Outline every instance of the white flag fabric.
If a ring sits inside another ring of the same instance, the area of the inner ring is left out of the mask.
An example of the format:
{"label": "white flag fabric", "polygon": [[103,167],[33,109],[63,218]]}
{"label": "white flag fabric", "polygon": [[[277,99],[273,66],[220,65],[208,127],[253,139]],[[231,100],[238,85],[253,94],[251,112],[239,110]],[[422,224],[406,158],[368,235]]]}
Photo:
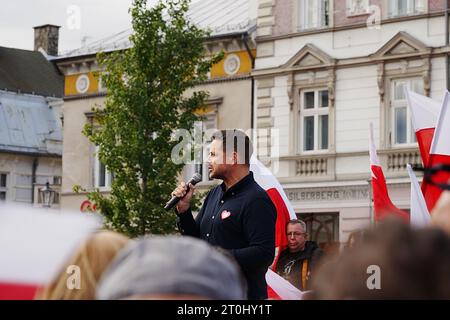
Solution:
{"label": "white flag fabric", "polygon": [[266,281],[271,284],[271,288],[275,291],[282,300],[303,300],[304,294],[306,292],[303,292],[298,289],[289,282],[280,276],[276,273],[269,269],[266,275]]}
{"label": "white flag fabric", "polygon": [[[281,185],[277,179],[268,168],[266,168],[254,155],[250,162],[250,170],[253,172],[255,181],[265,190],[273,203],[276,209],[277,214],[275,230],[275,258],[271,268],[275,269],[280,253],[287,248],[288,240],[286,233],[286,226],[289,221],[296,218],[296,214]],[[269,277],[268,283],[268,298],[277,298],[273,291],[275,291],[271,284],[272,277]]]}
{"label": "white flag fabric", "polygon": [[411,197],[410,204],[411,208],[410,215],[410,223],[412,227],[417,228],[422,228],[427,226],[431,220],[430,214],[427,208],[425,200],[416,176],[410,164],[407,165],[407,170],[409,174],[411,181]]}
{"label": "white flag fabric", "polygon": [[[34,288],[48,284],[57,276],[64,264],[74,253],[76,249],[87,236],[103,225],[100,218],[91,214],[51,212],[36,208],[4,204],[0,204],[0,298],[9,299],[8,291],[13,292],[17,287],[27,288],[26,292],[32,292]],[[17,296],[18,299],[26,298]]]}
{"label": "white flag fabric", "polygon": [[425,96],[416,93],[405,89],[409,108],[411,109],[412,120],[423,163],[427,166],[429,159],[430,149],[438,119],[442,104]]}

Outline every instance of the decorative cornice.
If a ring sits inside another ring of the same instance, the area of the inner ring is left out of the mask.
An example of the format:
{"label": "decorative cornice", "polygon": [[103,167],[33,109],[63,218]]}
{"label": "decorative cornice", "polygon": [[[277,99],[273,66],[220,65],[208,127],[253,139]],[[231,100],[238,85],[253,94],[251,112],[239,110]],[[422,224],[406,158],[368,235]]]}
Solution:
{"label": "decorative cornice", "polygon": [[288,75],[293,72],[299,72],[317,69],[335,67],[333,68],[340,69],[349,68],[379,64],[385,61],[408,60],[428,58],[432,58],[440,56],[444,56],[450,53],[450,46],[444,47],[430,48],[430,52],[418,52],[414,54],[398,55],[390,57],[386,57],[385,59],[375,59],[369,56],[340,59],[336,59],[336,62],[334,66],[326,65],[321,65],[308,67],[283,69],[282,66],[261,69],[257,69],[252,72],[252,76],[256,78],[256,79],[271,76]]}
{"label": "decorative cornice", "polygon": [[[356,24],[342,26],[323,28],[314,30],[310,30],[280,35],[272,36],[256,36],[256,42],[259,43],[274,41],[309,35],[325,33],[333,32],[350,30],[363,28],[367,28],[367,23],[360,23]],[[381,25],[408,21],[415,20],[425,19],[443,16],[446,15],[444,11],[440,12],[436,12],[425,14],[416,15],[401,17],[391,18],[385,19],[381,21]]]}
{"label": "decorative cornice", "polygon": [[66,96],[64,97],[64,101],[78,100],[95,98],[100,97],[106,97],[107,93],[105,92],[99,92],[101,93],[86,94],[74,95]]}

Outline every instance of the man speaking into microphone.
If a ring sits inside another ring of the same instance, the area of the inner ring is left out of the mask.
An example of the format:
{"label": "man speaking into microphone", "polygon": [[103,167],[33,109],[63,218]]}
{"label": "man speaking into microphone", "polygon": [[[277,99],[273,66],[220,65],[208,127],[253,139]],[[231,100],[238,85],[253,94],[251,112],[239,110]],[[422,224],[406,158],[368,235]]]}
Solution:
{"label": "man speaking into microphone", "polygon": [[253,152],[252,144],[248,136],[243,132],[238,130],[223,130],[213,133],[208,160],[208,166],[210,178],[221,179],[223,183],[212,189],[208,194],[198,214],[194,220],[190,207],[190,202],[196,187],[190,184],[181,183],[171,195],[181,198],[176,207],[178,228],[183,235],[187,235],[203,239],[212,245],[221,247],[229,251],[235,258],[239,264],[247,281],[248,287],[248,298],[252,300],[267,299],[267,285],[265,279],[265,275],[274,258],[275,248],[275,234],[276,210],[271,200],[265,191],[256,183],[250,170],[250,159]]}

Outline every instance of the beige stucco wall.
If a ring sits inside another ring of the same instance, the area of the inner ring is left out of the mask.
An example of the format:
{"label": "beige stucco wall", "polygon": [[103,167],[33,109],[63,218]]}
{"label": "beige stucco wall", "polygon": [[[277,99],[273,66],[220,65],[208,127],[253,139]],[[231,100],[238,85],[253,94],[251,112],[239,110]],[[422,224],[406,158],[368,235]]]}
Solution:
{"label": "beige stucco wall", "polygon": [[[72,191],[73,185],[79,185],[88,190],[92,189],[94,185],[94,156],[95,148],[82,133],[83,127],[88,122],[85,113],[90,111],[95,104],[102,105],[104,101],[104,97],[73,100],[66,100],[64,104],[64,135],[62,177],[62,195],[61,204],[63,209],[79,210],[81,203],[88,198],[82,194],[76,194]],[[227,128],[232,128],[249,129],[251,125],[251,79],[211,83],[196,87],[196,90],[205,90],[209,92],[211,98],[223,98],[222,103],[218,106],[217,121],[217,127],[222,129]],[[192,93],[192,89],[185,94]]]}
{"label": "beige stucco wall", "polygon": [[[204,90],[210,92],[210,98],[223,98],[222,104],[218,106],[217,125],[218,129],[235,128],[243,129],[245,130],[250,128],[251,124],[251,79],[245,79],[243,80],[239,80],[223,82],[211,83],[199,86],[197,86],[195,90]],[[186,93],[188,94],[193,91],[191,90]]]}
{"label": "beige stucco wall", "polygon": [[79,185],[89,190],[93,187],[93,154],[95,150],[94,146],[82,132],[84,125],[88,122],[85,113],[90,112],[95,103],[100,105],[104,102],[104,97],[93,98],[74,100],[66,100],[63,107],[64,117],[64,123],[63,162],[62,170],[63,174],[62,185],[62,208],[78,210],[82,202],[87,197],[74,194],[72,190],[74,185]]}
{"label": "beige stucco wall", "polygon": [[[16,202],[31,203],[32,195],[32,171],[34,159],[37,159],[36,178],[36,184],[38,187],[43,185],[48,181],[56,191],[60,186],[53,185],[54,177],[61,177],[61,158],[55,157],[36,156],[7,153],[0,153],[0,173],[7,175],[6,200]],[[58,204],[51,206],[54,208],[58,208]]]}

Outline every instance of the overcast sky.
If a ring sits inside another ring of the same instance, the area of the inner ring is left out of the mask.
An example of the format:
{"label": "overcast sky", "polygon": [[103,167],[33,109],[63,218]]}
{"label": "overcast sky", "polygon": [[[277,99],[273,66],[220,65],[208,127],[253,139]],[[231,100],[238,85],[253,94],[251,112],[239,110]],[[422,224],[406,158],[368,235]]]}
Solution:
{"label": "overcast sky", "polygon": [[[61,26],[59,38],[59,52],[80,47],[84,37],[89,42],[109,36],[131,27],[130,17],[128,11],[133,0],[0,0],[0,46],[33,50],[34,35],[33,26],[45,24],[55,24]],[[156,0],[150,0],[153,4]]]}

